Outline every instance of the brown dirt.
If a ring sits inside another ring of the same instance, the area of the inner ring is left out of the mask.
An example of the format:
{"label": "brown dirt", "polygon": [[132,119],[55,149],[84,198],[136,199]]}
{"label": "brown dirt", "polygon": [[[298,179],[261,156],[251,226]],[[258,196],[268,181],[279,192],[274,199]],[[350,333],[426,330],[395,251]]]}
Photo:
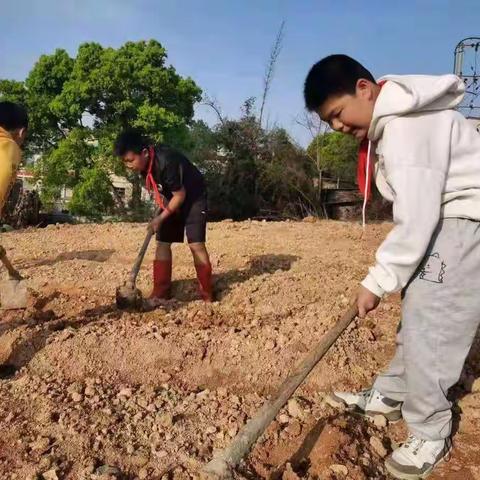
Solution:
{"label": "brown dirt", "polygon": [[[197,299],[193,265],[186,245],[174,246],[174,299],[155,311],[140,313],[118,311],[114,304],[115,288],[123,282],[142,240],[145,226],[131,224],[60,226],[2,234],[2,242],[37,293],[26,312],[3,312],[0,324],[0,431],[0,479],[182,479],[195,478],[201,465],[208,461],[215,449],[224,448],[239,429],[341,315],[370,262],[375,248],[390,228],[388,224],[370,226],[364,239],[358,225],[336,222],[294,222],[268,223],[254,222],[221,222],[210,226],[209,245],[215,272],[218,301],[208,306]],[[284,408],[238,472],[239,477],[293,480],[301,478],[342,479],[387,479],[381,456],[406,435],[403,423],[380,428],[362,419],[330,408],[323,399],[330,390],[366,388],[391,355],[399,308],[399,297],[391,297],[367,320],[351,326],[312,373],[289,406]],[[480,455],[477,448],[480,431],[480,386],[473,381],[480,375],[480,340],[472,351],[462,381],[451,394],[461,405],[456,408],[458,423],[454,454],[430,479],[480,479]],[[151,250],[138,278],[141,290],[149,290]]]}

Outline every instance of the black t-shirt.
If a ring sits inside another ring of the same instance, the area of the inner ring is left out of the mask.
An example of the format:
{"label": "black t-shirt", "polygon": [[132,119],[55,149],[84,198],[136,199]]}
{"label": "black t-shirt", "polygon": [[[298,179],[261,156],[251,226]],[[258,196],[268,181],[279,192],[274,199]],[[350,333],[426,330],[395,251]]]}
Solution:
{"label": "black t-shirt", "polygon": [[[185,155],[178,151],[166,145],[160,145],[155,147],[155,156],[152,171],[153,177],[159,188],[160,193],[165,196],[169,201],[172,197],[172,192],[178,191],[183,187],[186,192],[186,197],[185,202],[191,203],[205,195],[205,184],[203,176],[196,166],[191,163]],[[146,171],[142,176],[146,177]]]}

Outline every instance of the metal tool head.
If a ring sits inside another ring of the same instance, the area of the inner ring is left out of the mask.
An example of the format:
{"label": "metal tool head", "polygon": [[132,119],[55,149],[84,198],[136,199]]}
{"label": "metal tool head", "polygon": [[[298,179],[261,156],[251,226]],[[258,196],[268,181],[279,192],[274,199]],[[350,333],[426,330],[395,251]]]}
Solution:
{"label": "metal tool head", "polygon": [[0,309],[6,310],[17,309],[23,309],[27,307],[29,294],[25,280],[10,279],[0,280]]}
{"label": "metal tool head", "polygon": [[143,299],[141,291],[137,288],[129,283],[125,283],[124,285],[116,289],[116,304],[119,309],[126,309],[141,310],[143,307]]}

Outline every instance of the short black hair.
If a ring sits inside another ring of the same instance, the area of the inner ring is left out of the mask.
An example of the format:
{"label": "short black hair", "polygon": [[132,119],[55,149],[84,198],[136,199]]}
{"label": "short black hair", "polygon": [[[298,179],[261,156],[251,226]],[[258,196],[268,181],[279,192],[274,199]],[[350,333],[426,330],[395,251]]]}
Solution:
{"label": "short black hair", "polygon": [[304,95],[306,107],[310,111],[317,111],[329,97],[334,96],[355,93],[357,81],[360,79],[366,79],[372,82],[375,82],[373,75],[362,65],[354,59],[346,55],[340,54],[334,54],[326,57],[313,65],[306,78],[304,88]]}
{"label": "short black hair", "polygon": [[114,154],[121,157],[130,151],[139,154],[141,153],[143,149],[147,148],[151,145],[151,141],[141,130],[137,129],[127,129],[120,133],[117,137],[114,146]]}
{"label": "short black hair", "polygon": [[9,101],[0,101],[0,127],[8,131],[13,131],[19,129],[28,127],[28,114],[26,109],[23,105]]}

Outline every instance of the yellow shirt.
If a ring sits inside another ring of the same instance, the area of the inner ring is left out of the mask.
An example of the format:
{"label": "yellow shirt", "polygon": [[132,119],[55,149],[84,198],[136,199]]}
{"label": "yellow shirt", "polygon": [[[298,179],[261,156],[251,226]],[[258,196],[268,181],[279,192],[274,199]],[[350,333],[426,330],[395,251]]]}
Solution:
{"label": "yellow shirt", "polygon": [[19,147],[12,137],[7,131],[0,127],[0,216],[7,200],[8,195],[16,177],[16,172],[21,160],[21,151]]}

